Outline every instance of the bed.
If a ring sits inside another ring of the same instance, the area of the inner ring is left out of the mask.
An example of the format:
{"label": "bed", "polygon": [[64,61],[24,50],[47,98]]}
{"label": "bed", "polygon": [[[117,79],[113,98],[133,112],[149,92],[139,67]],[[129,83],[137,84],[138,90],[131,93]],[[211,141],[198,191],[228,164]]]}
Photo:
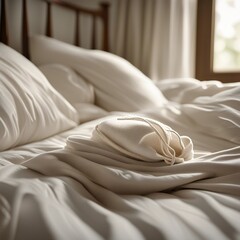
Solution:
{"label": "bed", "polygon": [[[0,78],[1,82],[0,111],[0,239],[79,239],[159,239],[240,239],[239,219],[240,215],[240,83],[224,84],[218,81],[199,81],[195,79],[168,79],[155,83],[125,60],[106,51],[85,49],[51,38],[51,1],[47,1],[48,13],[47,36],[29,36],[26,17],[27,3],[23,0],[24,56],[7,45],[8,39],[4,1],[2,1],[2,29],[0,48]],[[104,4],[104,13],[87,9],[87,13],[102,17],[104,22],[108,24],[107,8]],[[52,2],[82,12],[84,8],[59,1]],[[108,50],[108,43],[105,39],[103,46],[104,50]]]}

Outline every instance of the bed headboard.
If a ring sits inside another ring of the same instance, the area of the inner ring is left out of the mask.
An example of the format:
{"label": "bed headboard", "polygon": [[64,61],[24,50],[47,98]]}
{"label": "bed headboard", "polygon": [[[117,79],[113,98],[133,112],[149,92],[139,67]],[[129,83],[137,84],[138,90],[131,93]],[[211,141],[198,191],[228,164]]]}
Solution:
{"label": "bed headboard", "polygon": [[[69,3],[62,0],[40,0],[46,2],[47,6],[46,22],[45,35],[51,37],[52,37],[52,20],[53,22],[51,11],[53,5],[57,5],[64,8],[72,10],[76,16],[75,20],[74,43],[76,46],[80,46],[80,23],[79,25],[80,19],[80,15],[85,14],[90,15],[93,19],[92,24],[93,22],[91,37],[91,48],[94,49],[96,48],[96,43],[97,39],[96,34],[96,22],[97,18],[101,20],[103,25],[102,36],[102,50],[109,51],[109,44],[108,39],[109,35],[108,24],[108,18],[109,12],[108,14],[109,4],[107,3],[100,3],[99,8],[95,9],[85,8],[87,7],[81,7],[75,4]],[[29,27],[28,17],[28,13],[27,0],[22,0],[22,34],[21,38],[22,46],[22,51],[23,55],[29,58],[29,39],[28,41],[29,32],[28,25]],[[8,23],[7,25],[8,20],[6,12],[6,0],[1,0],[1,24],[0,41],[8,45],[9,44],[8,33]]]}

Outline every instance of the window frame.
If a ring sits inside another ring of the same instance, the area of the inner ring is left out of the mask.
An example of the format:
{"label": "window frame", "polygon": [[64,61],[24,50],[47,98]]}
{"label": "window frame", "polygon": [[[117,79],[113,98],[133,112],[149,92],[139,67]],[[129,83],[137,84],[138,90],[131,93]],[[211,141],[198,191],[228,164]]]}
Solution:
{"label": "window frame", "polygon": [[219,80],[223,82],[236,82],[240,81],[240,71],[234,72],[229,71],[219,72],[214,72],[213,70],[214,36],[215,9],[215,0],[198,0],[197,13],[197,28],[196,51],[196,78],[200,80]]}

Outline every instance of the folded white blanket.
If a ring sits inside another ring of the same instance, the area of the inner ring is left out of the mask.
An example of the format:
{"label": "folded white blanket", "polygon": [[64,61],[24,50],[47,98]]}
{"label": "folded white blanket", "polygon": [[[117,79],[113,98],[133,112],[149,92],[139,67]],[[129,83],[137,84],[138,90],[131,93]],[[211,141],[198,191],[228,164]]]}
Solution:
{"label": "folded white blanket", "polygon": [[186,136],[180,136],[178,133],[168,126],[158,121],[148,118],[136,116],[130,116],[128,117],[119,117],[104,121],[96,126],[92,134],[92,139],[97,142],[105,144],[127,156],[140,160],[150,162],[158,162],[163,160],[166,163],[172,165],[176,163],[180,163],[193,158],[193,145],[190,138]]}

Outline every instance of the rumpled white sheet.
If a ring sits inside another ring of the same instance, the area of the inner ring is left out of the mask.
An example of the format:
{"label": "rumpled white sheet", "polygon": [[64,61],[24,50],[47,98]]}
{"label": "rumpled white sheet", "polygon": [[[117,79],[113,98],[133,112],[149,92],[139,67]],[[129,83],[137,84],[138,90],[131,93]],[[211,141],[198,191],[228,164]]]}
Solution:
{"label": "rumpled white sheet", "polygon": [[[40,155],[22,164],[29,168],[48,176],[65,176],[73,178],[82,184],[88,189],[95,185],[95,184],[118,194],[148,194],[163,191],[169,191],[175,189],[184,189],[190,186],[195,189],[201,189],[229,194],[239,195],[240,191],[240,187],[235,183],[239,183],[240,175],[240,168],[239,159],[232,156],[239,156],[240,147],[236,147],[217,154],[209,154],[208,156],[196,158],[187,162],[170,166],[162,162],[147,162],[125,156],[120,152],[105,148],[101,143],[97,142],[90,138],[78,136],[74,136],[68,139],[66,149],[50,153]],[[225,161],[224,158],[229,156],[231,154],[231,161]]]}
{"label": "rumpled white sheet", "polygon": [[[239,187],[233,183],[239,183],[239,159],[234,159],[231,161],[223,161],[224,154],[229,151],[234,154],[239,154],[239,143],[240,129],[238,125],[240,119],[240,115],[238,109],[240,97],[238,99],[239,88],[236,87],[216,94],[210,98],[202,97],[198,97],[198,103],[193,104],[183,104],[169,103],[169,105],[164,107],[145,110],[137,113],[141,117],[137,119],[155,119],[154,124],[159,127],[160,122],[169,125],[181,135],[188,135],[193,141],[194,145],[199,152],[206,151],[203,153],[195,156],[194,160],[171,166],[166,166],[165,162],[158,161],[154,162],[139,161],[139,157],[135,158],[138,155],[144,154],[138,148],[135,140],[148,133],[139,131],[140,136],[134,136],[130,134],[128,140],[124,143],[123,136],[132,131],[136,132],[135,125],[125,125],[126,128],[120,129],[118,124],[108,118],[102,121],[103,123],[96,128],[95,133],[104,130],[105,135],[110,133],[111,137],[117,132],[119,137],[118,141],[112,138],[108,143],[108,146],[111,141],[111,148],[107,147],[100,140],[96,141],[96,133],[94,137],[77,135],[69,137],[64,150],[42,155],[28,161],[23,165],[47,175],[69,176],[81,182],[83,176],[103,187],[114,192],[122,194],[144,194],[162,191],[166,191],[177,188],[184,188],[190,184],[194,186],[202,181],[207,182],[207,190],[218,191],[234,194]],[[208,154],[216,154],[213,152],[218,152],[215,164],[215,160],[209,162],[201,159],[207,159]],[[142,123],[142,129],[152,129],[148,124]],[[219,181],[217,188],[211,181]],[[228,185],[224,183],[225,179],[233,184]],[[125,144],[119,150],[119,142]],[[111,133],[106,128],[111,127]],[[204,122],[203,115],[208,122]],[[121,117],[124,118],[125,114],[123,112]],[[219,99],[219,94],[223,95]],[[207,110],[211,107],[211,111]],[[218,162],[219,158],[221,163]]]}
{"label": "rumpled white sheet", "polygon": [[[0,168],[0,236],[6,239],[127,239],[239,239],[240,233],[239,227],[240,209],[240,137],[239,88],[232,88],[219,91],[209,96],[195,98],[184,104],[172,102],[160,108],[154,108],[138,112],[133,114],[144,118],[153,119],[171,127],[181,135],[187,135],[192,139],[194,147],[194,159],[178,164],[169,165],[162,161],[144,161],[131,157],[91,137],[95,125],[82,135],[82,130],[69,137],[64,149],[42,154],[25,162],[22,166],[10,165]],[[112,117],[108,117],[101,119],[102,124],[111,122]],[[123,118],[126,113],[116,113],[116,118]]]}

